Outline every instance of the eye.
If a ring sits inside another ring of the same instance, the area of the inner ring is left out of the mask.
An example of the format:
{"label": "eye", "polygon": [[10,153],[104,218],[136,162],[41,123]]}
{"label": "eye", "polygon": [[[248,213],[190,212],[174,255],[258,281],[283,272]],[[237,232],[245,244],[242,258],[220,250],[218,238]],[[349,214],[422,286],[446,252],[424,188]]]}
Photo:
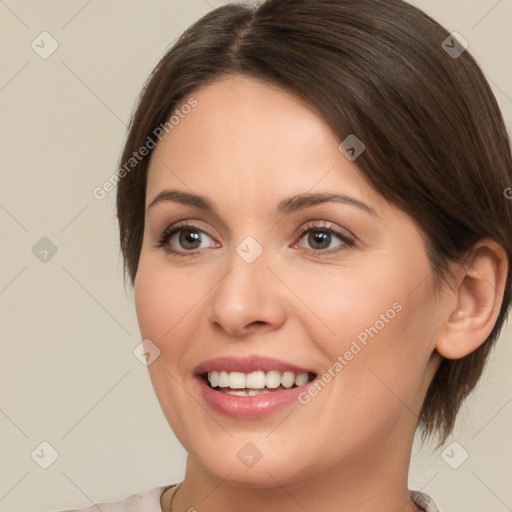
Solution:
{"label": "eye", "polygon": [[[204,231],[194,224],[188,222],[172,226],[163,231],[156,245],[157,248],[162,248],[169,254],[175,256],[189,256],[194,255],[209,247],[208,243],[213,242],[210,247],[219,247],[220,245]],[[299,240],[307,236],[306,242],[311,248],[312,254],[327,254],[336,253],[351,247],[355,245],[355,240],[350,236],[333,227],[330,223],[309,225],[300,232]],[[305,249],[307,249],[300,245],[295,244],[291,247]],[[337,240],[339,243],[333,247],[333,245]]]}
{"label": "eye", "polygon": [[204,245],[209,240],[217,244],[214,240],[196,225],[188,223],[183,223],[167,228],[162,234],[157,243],[157,247],[162,248],[168,253],[177,256],[188,256],[194,254],[199,250],[205,249],[209,245]]}
{"label": "eye", "polygon": [[[302,239],[307,235],[306,242],[312,249],[314,254],[328,254],[338,252],[354,246],[355,240],[351,237],[332,227],[332,224],[318,224],[314,225],[310,225],[301,231],[299,238]],[[333,248],[332,245],[337,239],[340,243]],[[297,247],[296,243],[293,247]]]}

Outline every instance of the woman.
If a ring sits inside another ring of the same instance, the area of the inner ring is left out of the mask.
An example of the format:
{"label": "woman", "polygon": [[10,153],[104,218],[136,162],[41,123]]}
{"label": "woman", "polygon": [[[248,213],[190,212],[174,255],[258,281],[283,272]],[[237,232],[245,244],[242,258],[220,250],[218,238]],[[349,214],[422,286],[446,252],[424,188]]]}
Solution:
{"label": "woman", "polygon": [[136,310],[152,383],[168,423],[189,454],[184,481],[101,507],[105,511],[261,511],[438,511],[433,498],[406,487],[413,435],[418,427],[425,438],[437,435],[440,446],[451,432],[461,403],[476,385],[511,303],[512,204],[503,194],[512,182],[512,158],[504,124],[492,91],[464,45],[421,11],[400,0],[269,0],[258,6],[230,5],[214,10],[189,28],[158,64],[145,87],[133,117],[118,173],[117,209],[126,274],[135,290]]}

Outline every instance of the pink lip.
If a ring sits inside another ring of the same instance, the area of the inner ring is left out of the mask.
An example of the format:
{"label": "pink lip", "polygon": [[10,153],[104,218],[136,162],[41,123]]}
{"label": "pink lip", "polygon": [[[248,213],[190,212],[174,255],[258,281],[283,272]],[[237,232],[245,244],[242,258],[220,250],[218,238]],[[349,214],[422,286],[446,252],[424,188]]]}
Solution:
{"label": "pink lip", "polygon": [[194,373],[200,375],[212,371],[238,371],[244,373],[250,373],[256,371],[269,371],[273,370],[282,372],[287,371],[291,371],[297,373],[305,373],[309,372],[314,373],[313,371],[298,366],[278,359],[261,356],[253,356],[241,357],[225,356],[211,359],[203,362],[194,369]]}
{"label": "pink lip", "polygon": [[245,373],[250,373],[254,371],[292,371],[296,373],[314,373],[309,370],[287,362],[262,356],[251,356],[243,358],[226,356],[211,359],[200,364],[194,370],[201,393],[206,403],[215,411],[231,418],[256,419],[262,418],[298,401],[299,395],[307,390],[314,380],[302,386],[288,389],[282,389],[256,396],[235,396],[212,389],[207,383],[204,374],[211,371],[239,371]]}
{"label": "pink lip", "polygon": [[293,403],[298,401],[299,394],[305,391],[307,387],[311,382],[302,386],[285,390],[274,391],[257,396],[236,396],[227,394],[213,389],[208,386],[202,377],[197,377],[202,395],[206,403],[215,411],[231,418],[254,419],[262,418],[275,412]]}

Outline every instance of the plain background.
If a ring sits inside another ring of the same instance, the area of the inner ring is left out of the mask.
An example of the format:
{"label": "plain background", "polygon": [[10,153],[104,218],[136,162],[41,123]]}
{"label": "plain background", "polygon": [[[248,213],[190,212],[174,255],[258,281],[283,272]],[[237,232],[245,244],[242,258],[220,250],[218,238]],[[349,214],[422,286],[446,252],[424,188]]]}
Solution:
{"label": "plain background", "polygon": [[[128,121],[139,92],[148,74],[182,31],[213,8],[228,3],[214,0],[110,1],[101,0],[29,1],[0,0],[0,34],[1,52],[0,85],[1,167],[0,214],[2,258],[0,268],[1,347],[0,358],[0,511],[43,511],[86,507],[93,503],[116,501],[151,488],[180,481],[184,473],[185,454],[165,420],[152,389],[146,368],[132,353],[140,341],[131,291],[123,289],[114,206],[115,191],[98,201],[91,193],[115,172]],[[464,408],[446,450],[433,453],[430,446],[420,451],[415,444],[409,487],[424,490],[447,512],[504,512],[512,509],[512,450],[510,436],[512,421],[511,330],[509,325],[491,359],[483,382]],[[459,32],[469,43],[469,49],[481,64],[504,113],[510,134],[512,123],[512,0],[478,0],[468,1],[418,0],[414,2],[450,30]],[[30,45],[45,30],[58,42],[58,49],[44,60]],[[59,455],[46,470],[39,466],[51,456],[51,449],[41,443],[48,442]],[[41,250],[47,249],[47,261],[41,261]]]}

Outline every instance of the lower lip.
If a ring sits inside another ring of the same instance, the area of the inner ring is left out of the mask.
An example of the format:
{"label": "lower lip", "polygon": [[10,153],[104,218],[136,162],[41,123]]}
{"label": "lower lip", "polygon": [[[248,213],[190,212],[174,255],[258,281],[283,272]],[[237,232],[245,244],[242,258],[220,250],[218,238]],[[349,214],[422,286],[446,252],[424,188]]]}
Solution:
{"label": "lower lip", "polygon": [[273,391],[255,396],[241,396],[231,395],[227,393],[216,391],[207,385],[202,376],[197,376],[202,394],[203,398],[211,408],[217,412],[229,417],[235,418],[256,419],[265,417],[295,402],[298,402],[298,396],[307,389],[307,388],[313,381],[309,382],[305,385],[285,390]]}

